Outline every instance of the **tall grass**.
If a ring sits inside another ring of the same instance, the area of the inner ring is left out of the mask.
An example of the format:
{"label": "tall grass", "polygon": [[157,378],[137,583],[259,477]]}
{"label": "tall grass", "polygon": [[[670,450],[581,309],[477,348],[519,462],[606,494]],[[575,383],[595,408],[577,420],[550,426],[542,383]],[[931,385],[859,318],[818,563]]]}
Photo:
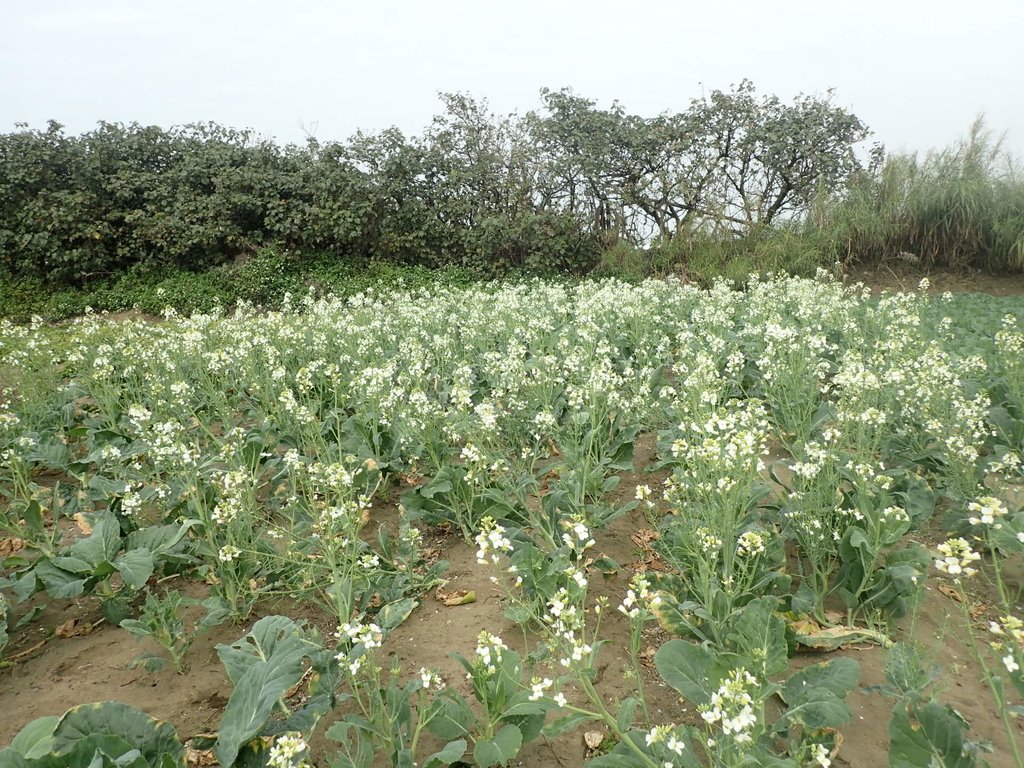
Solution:
{"label": "tall grass", "polygon": [[967,137],[950,148],[925,154],[893,154],[855,178],[847,189],[838,194],[821,196],[805,223],[805,233],[819,242],[823,254],[843,262],[884,263],[896,260],[958,270],[973,268],[991,272],[1024,271],[1024,174],[998,138],[994,137],[980,118],[972,125]]}

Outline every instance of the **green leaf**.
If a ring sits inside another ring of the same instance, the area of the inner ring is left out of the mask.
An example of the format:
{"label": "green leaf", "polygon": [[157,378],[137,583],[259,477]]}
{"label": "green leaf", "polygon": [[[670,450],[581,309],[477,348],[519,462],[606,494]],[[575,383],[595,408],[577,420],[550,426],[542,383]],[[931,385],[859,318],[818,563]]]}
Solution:
{"label": "green leaf", "polygon": [[739,614],[731,624],[731,631],[727,637],[732,651],[748,660],[748,668],[757,672],[759,677],[767,678],[784,672],[788,665],[788,648],[786,640],[786,626],[784,621],[774,613],[779,601],[772,597],[762,597],[751,601],[741,609]]}
{"label": "green leaf", "polygon": [[933,700],[922,707],[915,707],[907,702],[901,702],[894,710],[889,729],[890,741],[889,762],[890,768],[919,768],[923,766],[932,766],[936,768],[971,768],[978,763],[971,752],[965,752],[965,725],[963,720],[949,707]]}
{"label": "green leaf", "polygon": [[230,646],[218,645],[218,653],[235,686],[224,713],[215,752],[221,765],[232,765],[242,745],[261,732],[284,692],[297,683],[303,675],[302,660],[312,649],[298,625],[288,617],[270,616],[257,621],[248,635]]}
{"label": "green leaf", "polygon": [[222,623],[230,617],[230,608],[226,601],[221,597],[214,595],[202,601],[201,605],[205,608],[207,612],[197,626],[197,631],[206,631]]}
{"label": "green leaf", "polygon": [[[140,710],[120,702],[103,702],[96,704],[82,705],[71,709],[60,719],[53,733],[53,753],[60,755],[81,749],[87,744],[90,748],[107,746],[104,750],[107,754],[119,757],[132,749],[137,749],[148,765],[159,765],[166,762],[165,755],[170,757],[172,766],[185,767],[185,754],[174,727],[167,723],[156,720]],[[129,749],[118,751],[121,744],[128,745]]]}
{"label": "green leaf", "polygon": [[115,594],[102,600],[100,604],[100,609],[102,614],[108,623],[115,626],[120,625],[121,622],[133,614],[131,603],[119,594]]}
{"label": "green leaf", "polygon": [[620,703],[616,719],[618,730],[624,733],[631,729],[639,701],[634,697],[629,697]]}
{"label": "green leaf", "polygon": [[45,768],[41,758],[32,760],[31,762],[13,748],[9,747],[4,749],[0,750],[0,768]]}
{"label": "green leaf", "polygon": [[817,605],[818,601],[817,593],[806,581],[800,581],[796,591],[791,597],[790,606],[792,613],[797,614],[807,614],[812,612]]}
{"label": "green leaf", "polygon": [[15,623],[14,628],[18,629],[34,621],[42,614],[46,607],[42,605],[37,605],[32,608]]}
{"label": "green leaf", "polygon": [[387,604],[382,607],[378,614],[378,622],[384,633],[388,634],[406,620],[418,604],[413,598],[405,598]]}
{"label": "green leaf", "polygon": [[476,742],[473,754],[476,765],[480,768],[490,768],[495,765],[506,765],[518,752],[522,745],[522,736],[519,728],[513,725],[505,725],[491,740],[480,740]]}
{"label": "green leaf", "polygon": [[461,759],[465,753],[468,745],[464,739],[458,739],[447,743],[443,749],[427,757],[423,764],[425,768],[434,768],[440,765],[449,765]]}
{"label": "green leaf", "polygon": [[196,520],[186,520],[180,524],[157,526],[150,526],[131,532],[125,540],[125,550],[131,550],[144,548],[155,554],[163,554],[177,547],[184,539],[190,529],[200,522]]}
{"label": "green leaf", "polygon": [[504,610],[504,616],[511,622],[515,624],[525,624],[530,621],[533,615],[529,605],[511,604]]}
{"label": "green leaf", "polygon": [[12,589],[17,603],[23,602],[33,595],[39,587],[41,580],[37,578],[37,574],[35,569],[24,572],[19,576],[14,579]]}
{"label": "green leaf", "polygon": [[698,706],[710,703],[712,692],[717,690],[721,681],[728,672],[718,661],[716,654],[707,648],[681,639],[674,639],[665,643],[655,654],[655,662],[658,673],[664,680],[692,704]]}
{"label": "green leaf", "polygon": [[55,556],[49,560],[53,565],[65,571],[78,575],[85,575],[92,574],[95,569],[96,564],[89,562],[77,557],[67,556]]}
{"label": "green leaf", "polygon": [[456,692],[447,689],[431,704],[431,718],[426,728],[434,735],[441,739],[450,740],[458,739],[468,734],[473,727],[476,719],[473,712],[464,698]]}
{"label": "green leaf", "polygon": [[851,719],[852,714],[847,704],[827,690],[810,691],[796,703],[790,706],[776,722],[773,729],[777,733],[783,733],[798,723],[806,729],[815,730],[839,727]]}
{"label": "green leaf", "polygon": [[926,666],[924,654],[916,645],[904,641],[893,645],[887,654],[884,668],[886,681],[891,689],[907,698],[923,698],[922,693],[941,677],[941,665],[933,663]]}
{"label": "green leaf", "polygon": [[255,661],[265,661],[275,654],[279,644],[284,644],[291,650],[308,647],[302,640],[302,628],[291,618],[284,616],[266,616],[257,621],[246,636],[229,645],[217,645],[218,655],[225,667],[230,680],[235,686]]}
{"label": "green leaf", "polygon": [[44,560],[34,567],[35,575],[43,585],[48,595],[60,599],[68,599],[78,597],[84,594],[87,578],[83,578],[77,574],[66,571],[58,567],[51,560]]}
{"label": "green leaf", "polygon": [[154,570],[154,562],[152,553],[148,549],[140,548],[124,552],[115,560],[114,564],[126,585],[135,590],[141,589],[152,575]]}
{"label": "green leaf", "polygon": [[45,716],[31,722],[21,729],[11,742],[10,747],[25,757],[31,759],[44,755],[52,751],[53,745],[53,733],[60,720],[59,716]]}
{"label": "green leaf", "polygon": [[841,657],[829,661],[813,665],[798,672],[789,678],[779,691],[779,695],[788,706],[786,712],[776,722],[773,730],[777,733],[782,733],[799,723],[806,729],[817,730],[828,728],[838,728],[852,717],[849,707],[843,700],[856,685],[859,677],[859,664],[852,659]]}
{"label": "green leaf", "polygon": [[585,723],[594,721],[600,719],[583,713],[572,713],[554,720],[546,724],[543,729],[544,736],[548,738],[555,738],[567,731],[576,728]]}
{"label": "green leaf", "polygon": [[817,690],[824,690],[843,700],[857,684],[860,670],[858,661],[847,657],[840,657],[804,668],[790,677],[778,692],[784,702],[791,706],[806,700]]}
{"label": "green leaf", "polygon": [[107,510],[90,520],[92,527],[91,533],[87,538],[77,541],[69,548],[69,552],[74,556],[87,561],[95,567],[105,561],[111,561],[120,549],[121,543],[121,536],[120,525],[111,511]]}
{"label": "green leaf", "polygon": [[592,567],[599,571],[603,576],[613,576],[621,571],[621,567],[616,561],[609,557],[604,555],[593,560]]}
{"label": "green leaf", "polygon": [[902,498],[904,508],[907,512],[915,527],[919,527],[930,519],[935,510],[937,495],[926,481],[916,475],[907,474],[903,480],[904,489],[895,494]]}
{"label": "green leaf", "polygon": [[[551,704],[543,700],[531,701],[524,699],[511,704],[503,711],[502,718],[506,718],[531,715],[544,714],[551,708]],[[528,690],[521,693],[524,697],[529,695]]]}

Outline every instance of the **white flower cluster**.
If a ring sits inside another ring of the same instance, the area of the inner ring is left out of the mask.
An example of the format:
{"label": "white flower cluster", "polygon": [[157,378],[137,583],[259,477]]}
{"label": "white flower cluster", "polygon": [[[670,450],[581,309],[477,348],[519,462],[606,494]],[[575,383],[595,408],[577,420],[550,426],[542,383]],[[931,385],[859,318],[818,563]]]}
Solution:
{"label": "white flower cluster", "polygon": [[752,741],[752,730],[757,723],[757,718],[753,708],[753,699],[749,692],[758,684],[756,680],[746,669],[738,668],[728,677],[712,695],[710,703],[700,707],[701,718],[708,724],[719,724],[724,734],[731,737],[738,743],[746,743]]}
{"label": "white flower cluster", "polygon": [[[645,735],[645,742],[648,747],[652,747],[661,744],[670,752],[676,755],[682,755],[685,749],[685,743],[677,737],[676,733],[677,729],[676,725],[674,724],[659,725],[652,727],[649,732]],[[672,768],[672,762],[668,760],[665,764],[668,768]]]}
{"label": "white flower cluster", "polygon": [[252,486],[251,476],[240,470],[233,470],[224,473],[221,478],[221,488],[220,497],[211,514],[212,521],[219,525],[227,525],[233,522],[245,511],[245,499]]}
{"label": "white flower cluster", "polygon": [[298,732],[279,735],[270,750],[267,764],[268,768],[309,768],[311,765],[305,757],[309,746]]}
{"label": "white flower cluster", "polygon": [[567,547],[580,554],[587,549],[595,545],[595,540],[592,538],[590,530],[582,514],[576,513],[567,520],[562,521],[562,525],[566,529],[562,536],[562,540]]}
{"label": "white flower cluster", "polygon": [[544,697],[546,692],[553,686],[553,680],[549,678],[540,678],[534,677],[531,682],[531,692],[529,696],[529,701],[537,701]]}
{"label": "white flower cluster", "polygon": [[508,647],[500,637],[484,630],[478,637],[476,652],[478,668],[482,668],[489,676],[497,673],[497,665],[502,661],[503,652],[508,650]]}
{"label": "white flower cluster", "polygon": [[981,559],[981,555],[972,550],[969,543],[964,538],[950,538],[946,542],[939,544],[937,548],[943,558],[934,560],[937,570],[950,576],[959,581],[961,577],[971,577],[978,572],[970,565]]}
{"label": "white flower cluster", "polygon": [[703,553],[709,555],[717,555],[723,545],[722,539],[715,534],[709,527],[701,526],[696,529],[695,533],[698,544]]}
{"label": "white flower cluster", "polygon": [[767,539],[765,534],[757,531],[746,531],[738,537],[736,552],[739,556],[748,558],[760,555],[766,552]]}
{"label": "white flower cluster", "polygon": [[441,690],[445,687],[445,683],[438,672],[423,667],[418,671],[419,678],[422,689],[430,689]]}
{"label": "white flower cluster", "polygon": [[633,578],[625,597],[617,610],[629,618],[636,618],[644,611],[650,611],[656,608],[662,601],[660,594],[652,590],[652,585],[643,573],[637,573]]}
{"label": "white flower cluster", "polygon": [[366,650],[370,650],[381,646],[383,639],[383,633],[380,627],[375,623],[364,624],[355,620],[355,622],[347,622],[339,626],[334,634],[338,640],[348,642],[360,646]]}
{"label": "white flower cluster", "polygon": [[548,600],[547,610],[542,620],[550,627],[552,649],[560,651],[559,662],[563,667],[570,668],[575,664],[582,662],[589,662],[594,648],[583,640],[583,631],[585,627],[585,619],[583,610],[571,597],[567,589],[563,586]]}
{"label": "white flower cluster", "polygon": [[982,525],[998,529],[1002,527],[998,520],[1008,515],[1008,510],[1000,499],[988,496],[969,503],[968,508],[969,512],[974,513],[967,520],[973,525]]}
{"label": "white flower cluster", "polygon": [[485,565],[489,562],[496,565],[502,556],[512,552],[512,541],[508,538],[506,529],[495,521],[491,516],[481,519],[480,530],[474,539],[477,546],[476,559],[478,564]]}
{"label": "white flower cluster", "polygon": [[350,649],[338,652],[335,657],[338,663],[347,668],[351,675],[356,675],[362,667],[363,661],[367,653],[373,649],[381,647],[383,640],[383,632],[377,624],[371,623],[364,624],[358,621],[353,621],[340,625],[335,632],[335,638],[340,642],[350,644]]}
{"label": "white flower cluster", "polygon": [[1012,615],[1000,617],[997,621],[991,621],[989,625],[989,631],[1001,639],[991,642],[992,647],[996,650],[1006,652],[1001,661],[1009,674],[1014,674],[1020,671],[1021,663],[1024,659],[1024,621]]}

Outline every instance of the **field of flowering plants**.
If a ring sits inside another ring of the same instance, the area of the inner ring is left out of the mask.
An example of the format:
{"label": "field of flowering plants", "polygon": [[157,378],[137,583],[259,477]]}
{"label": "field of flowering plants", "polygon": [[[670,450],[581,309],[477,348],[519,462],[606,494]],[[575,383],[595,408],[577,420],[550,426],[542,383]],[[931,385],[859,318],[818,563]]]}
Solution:
{"label": "field of flowering plants", "polygon": [[307,297],[276,311],[154,318],[86,316],[64,326],[0,324],[0,745],[0,768],[186,766],[589,766],[593,768],[697,766],[1021,766],[1024,705],[1024,472],[1024,301],[971,294],[874,293],[821,276],[700,289],[677,281],[494,284],[462,289],[372,291],[345,299]]}

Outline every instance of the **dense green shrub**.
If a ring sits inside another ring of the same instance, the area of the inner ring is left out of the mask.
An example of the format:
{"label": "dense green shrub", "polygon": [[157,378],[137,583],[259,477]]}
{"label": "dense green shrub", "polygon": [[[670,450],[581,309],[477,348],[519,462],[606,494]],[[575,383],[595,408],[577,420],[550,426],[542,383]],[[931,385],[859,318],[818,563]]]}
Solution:
{"label": "dense green shrub", "polygon": [[[57,122],[37,131],[23,125],[0,137],[0,272],[93,290],[96,283],[138,266],[200,272],[250,259],[268,245],[283,254],[333,253],[351,259],[435,267],[460,266],[491,277],[511,269],[534,273],[585,273],[597,264],[604,249],[621,241],[643,248],[655,233],[664,239],[693,230],[733,237],[801,213],[818,187],[842,184],[859,166],[850,148],[867,134],[860,121],[825,98],[801,97],[789,106],[772,97],[758,97],[748,81],[725,93],[715,91],[679,114],[645,118],[629,114],[617,103],[607,110],[568,91],[543,91],[541,111],[496,118],[485,104],[460,93],[442,95],[444,111],[420,137],[406,137],[397,128],[340,142],[282,146],[248,132],[203,123],[169,129],[105,123],[80,136],[68,136]],[[295,285],[266,259],[237,276],[236,294],[259,302],[272,301]]]}
{"label": "dense green shrub", "polygon": [[592,271],[632,279],[675,272],[703,282],[721,276],[742,281],[750,272],[808,274],[821,264],[902,260],[928,266],[1024,271],[1024,180],[1000,145],[978,123],[964,143],[923,157],[875,153],[863,169],[852,148],[868,134],[858,119],[825,98],[801,97],[787,106],[774,97],[757,97],[748,81],[727,92],[713,92],[681,113],[642,119],[616,103],[606,110],[568,91],[543,91],[541,111],[496,118],[484,103],[461,94],[442,95],[444,111],[421,136],[407,137],[396,128],[339,142],[281,146],[247,132],[204,124],[169,129],[102,123],[92,132],[69,137],[58,124],[0,134],[0,313],[62,317],[86,308],[156,312],[169,303],[182,311],[204,310],[242,300],[270,306],[309,287],[338,291],[374,285],[381,265],[461,270],[457,275],[492,278],[508,274],[581,275]]}

